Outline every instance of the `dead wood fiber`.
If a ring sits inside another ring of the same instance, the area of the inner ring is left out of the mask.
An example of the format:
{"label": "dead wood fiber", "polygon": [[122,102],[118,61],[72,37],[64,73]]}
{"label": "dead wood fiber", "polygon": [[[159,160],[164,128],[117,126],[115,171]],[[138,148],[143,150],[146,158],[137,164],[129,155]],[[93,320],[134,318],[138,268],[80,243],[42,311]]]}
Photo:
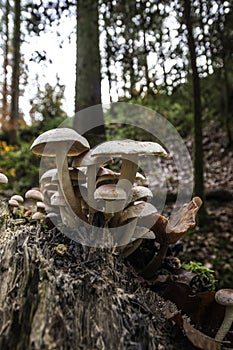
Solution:
{"label": "dead wood fiber", "polygon": [[[13,220],[9,216],[4,204],[1,209],[0,252],[0,350],[56,350],[75,349],[96,350],[127,349],[134,350],[153,349],[167,350],[174,349],[187,350],[195,349],[178,328],[168,321],[164,315],[167,309],[172,309],[174,305],[165,301],[147,288],[120,259],[109,251],[84,247],[77,243],[70,240],[55,229],[48,231],[42,231],[40,226]],[[63,256],[58,255],[55,249],[59,244],[66,244],[67,250]]]}

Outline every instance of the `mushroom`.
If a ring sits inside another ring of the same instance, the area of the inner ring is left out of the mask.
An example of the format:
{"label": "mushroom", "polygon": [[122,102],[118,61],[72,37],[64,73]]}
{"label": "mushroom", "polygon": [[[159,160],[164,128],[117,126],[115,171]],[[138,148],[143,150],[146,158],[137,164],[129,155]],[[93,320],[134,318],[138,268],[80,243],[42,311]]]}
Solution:
{"label": "mushroom", "polygon": [[17,202],[22,204],[24,202],[24,198],[22,196],[18,195],[13,195],[13,197],[12,195],[10,199],[13,199],[17,201]]}
{"label": "mushroom", "polygon": [[152,215],[156,213],[157,213],[157,209],[150,203],[148,203],[143,201],[141,202],[140,202],[130,206],[123,211],[121,216],[121,220],[120,223],[123,224],[131,220],[131,219],[140,218],[144,218]]}
{"label": "mushroom", "polygon": [[38,211],[34,213],[31,218],[32,220],[41,221],[45,216],[45,214],[41,212]]}
{"label": "mushroom", "polygon": [[99,187],[95,190],[94,195],[94,199],[99,201],[104,200],[105,202],[105,215],[107,223],[113,216],[114,214],[115,213],[122,209],[121,208],[122,202],[126,200],[126,194],[124,190],[120,187],[116,185],[112,184],[107,184]]}
{"label": "mushroom", "polygon": [[122,158],[122,162],[119,180],[117,184],[125,190],[127,197],[132,187],[135,180],[138,168],[138,160],[140,156],[151,156],[156,155],[166,157],[167,153],[162,146],[157,143],[153,142],[142,141],[126,140],[114,140],[105,142],[95,147],[92,152],[92,156],[103,156],[118,157]]}
{"label": "mushroom", "polygon": [[96,187],[98,187],[105,184],[117,184],[117,183],[119,179],[120,174],[112,171],[113,172],[106,173],[99,176],[97,176],[96,183]]}
{"label": "mushroom", "polygon": [[130,243],[125,246],[121,247],[120,248],[121,253],[124,258],[125,258],[132,254],[141,244],[144,238],[145,239],[155,239],[155,236],[153,232],[148,229],[149,228],[137,226],[135,229],[133,236],[133,237],[130,242]]}
{"label": "mushroom", "polygon": [[151,199],[153,197],[153,193],[152,192],[148,187],[142,186],[134,186],[131,191],[129,201],[130,204],[132,204],[136,201],[140,201],[139,200],[143,201],[147,201],[147,199]]}
{"label": "mushroom", "polygon": [[224,319],[215,337],[215,340],[220,341],[222,341],[230,329],[233,321],[233,289],[221,289],[215,293],[215,299],[217,303],[226,307]]}
{"label": "mushroom", "polygon": [[148,217],[146,216],[151,215],[157,212],[156,208],[151,204],[146,202],[139,202],[126,208],[124,211],[119,214],[115,215],[110,222],[110,226],[114,226],[115,228],[118,224],[122,225],[118,227],[118,239],[119,245],[126,245],[131,242],[131,241],[134,236],[137,229],[138,220],[141,218]]}
{"label": "mushroom", "polygon": [[75,227],[76,223],[75,218],[71,217],[68,211],[67,210],[67,205],[62,193],[58,191],[57,191],[52,195],[51,200],[51,207],[54,208],[59,207],[59,210],[61,218],[63,224],[70,227]]}
{"label": "mushroom", "polygon": [[44,172],[40,178],[39,182],[40,182],[41,191],[43,194],[44,188],[45,186],[49,184],[51,184],[51,180],[54,175],[57,171],[57,169],[55,168],[47,170],[45,173]]}
{"label": "mushroom", "polygon": [[36,203],[39,201],[43,201],[43,197],[40,191],[39,191],[35,189],[30,189],[32,190],[28,190],[25,194],[25,199],[29,200],[32,204],[32,209],[34,213],[36,210]]}
{"label": "mushroom", "polygon": [[86,151],[90,148],[88,141],[82,136],[72,129],[68,128],[57,128],[45,132],[38,137],[33,143],[31,147],[32,152],[38,155],[41,155],[51,157],[51,156],[56,158],[56,162],[59,181],[61,190],[64,197],[69,206],[80,218],[86,220],[81,210],[80,202],[76,199],[69,174],[68,164],[67,160],[67,156],[76,156]]}
{"label": "mushroom", "polygon": [[10,198],[10,200],[8,202],[9,206],[12,208],[12,212],[14,215],[17,214],[17,210],[19,206],[19,204],[17,200]]}
{"label": "mushroom", "polygon": [[92,156],[92,150],[90,150],[83,154],[73,158],[72,167],[76,168],[79,167],[86,167],[87,169],[87,202],[89,206],[89,222],[91,223],[93,218],[94,198],[94,192],[96,187],[96,183],[97,166],[99,166],[107,163],[111,161],[112,160],[106,157],[96,157]]}
{"label": "mushroom", "polygon": [[46,209],[46,207],[44,203],[45,202],[39,201],[36,203],[37,207],[37,211],[43,213],[45,213]]}
{"label": "mushroom", "polygon": [[7,184],[8,183],[8,179],[7,176],[2,173],[0,173],[0,183]]}

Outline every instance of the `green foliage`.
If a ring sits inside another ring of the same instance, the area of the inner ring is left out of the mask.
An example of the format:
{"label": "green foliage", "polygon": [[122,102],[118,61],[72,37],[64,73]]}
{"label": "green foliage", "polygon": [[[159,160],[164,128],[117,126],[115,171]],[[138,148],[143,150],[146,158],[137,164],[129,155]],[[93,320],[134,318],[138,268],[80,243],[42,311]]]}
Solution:
{"label": "green foliage", "polygon": [[181,266],[186,270],[194,273],[201,277],[203,277],[208,280],[208,284],[207,286],[209,290],[214,290],[216,285],[216,280],[214,276],[214,271],[206,267],[199,262],[190,261],[190,262],[181,264],[183,265]]}
{"label": "green foliage", "polygon": [[60,84],[58,79],[55,87],[54,87],[47,83],[42,90],[38,85],[38,90],[37,94],[31,102],[31,109],[30,113],[32,122],[33,122],[32,126],[26,126],[20,129],[18,133],[19,142],[17,146],[12,146],[7,143],[7,133],[1,134],[0,151],[1,158],[0,161],[0,169],[4,174],[8,176],[9,182],[6,187],[18,193],[22,193],[34,186],[38,186],[38,171],[41,160],[30,151],[30,147],[34,139],[40,134],[50,129],[58,127],[63,121],[67,119],[67,115],[62,108],[62,103],[64,96],[64,86]]}
{"label": "green foliage", "polygon": [[33,186],[38,186],[38,171],[40,159],[30,152],[30,147],[28,143],[23,143],[19,146],[8,146],[5,142],[1,142],[0,155],[1,153],[0,167],[1,171],[7,176],[9,181],[7,187],[12,190],[16,193],[23,193]]}

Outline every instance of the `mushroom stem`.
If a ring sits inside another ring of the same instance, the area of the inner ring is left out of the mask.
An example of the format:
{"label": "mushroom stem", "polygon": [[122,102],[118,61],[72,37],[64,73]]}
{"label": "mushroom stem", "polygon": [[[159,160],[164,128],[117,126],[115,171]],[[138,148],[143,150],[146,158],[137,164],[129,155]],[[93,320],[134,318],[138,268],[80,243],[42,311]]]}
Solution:
{"label": "mushroom stem", "polygon": [[160,266],[165,257],[166,256],[169,245],[165,244],[161,246],[159,251],[156,253],[152,259],[141,272],[140,274],[143,278],[148,279],[152,279]]}
{"label": "mushroom stem", "polygon": [[136,175],[138,168],[138,157],[132,157],[132,160],[127,159],[123,159],[122,162],[120,177],[119,176],[118,185],[122,188],[123,188],[127,195],[128,198],[129,193],[132,188]]}
{"label": "mushroom stem", "polygon": [[95,165],[90,165],[87,169],[87,187],[88,197],[89,215],[89,223],[92,223],[93,217],[95,211],[94,206],[94,193],[96,186],[95,187],[96,179],[96,165],[94,164]]}
{"label": "mushroom stem", "polygon": [[123,258],[126,258],[132,254],[141,244],[143,240],[144,239],[140,238],[136,240],[130,245],[127,245],[123,248],[122,255]]}
{"label": "mushroom stem", "polygon": [[220,341],[222,341],[230,329],[233,321],[233,306],[226,306],[225,314],[224,319],[221,326],[220,327],[215,337],[215,340]]}
{"label": "mushroom stem", "polygon": [[56,160],[58,176],[61,191],[63,196],[64,196],[65,200],[74,213],[78,215],[79,218],[86,221],[86,219],[82,212],[81,208],[81,204],[79,200],[75,197],[75,194],[72,185],[69,173],[67,158],[67,153],[69,149],[68,145],[67,144],[67,148],[60,148],[56,155]]}

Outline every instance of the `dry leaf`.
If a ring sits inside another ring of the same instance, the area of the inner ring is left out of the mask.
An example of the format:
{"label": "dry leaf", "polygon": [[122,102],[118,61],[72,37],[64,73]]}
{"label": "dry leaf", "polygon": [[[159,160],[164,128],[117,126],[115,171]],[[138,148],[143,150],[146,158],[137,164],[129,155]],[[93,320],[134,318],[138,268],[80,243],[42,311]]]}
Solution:
{"label": "dry leaf", "polygon": [[216,341],[215,339],[208,336],[203,333],[190,324],[190,322],[187,316],[182,316],[180,312],[177,312],[172,314],[167,313],[167,318],[172,320],[182,329],[183,329],[187,337],[191,342],[191,343],[199,349],[204,350],[220,350],[221,348],[221,343]]}
{"label": "dry leaf", "polygon": [[177,242],[190,228],[194,227],[196,223],[195,219],[198,211],[202,204],[202,200],[198,197],[194,197],[189,203],[184,205],[171,219],[170,218],[166,227],[167,236],[167,240],[169,244],[173,244]]}

